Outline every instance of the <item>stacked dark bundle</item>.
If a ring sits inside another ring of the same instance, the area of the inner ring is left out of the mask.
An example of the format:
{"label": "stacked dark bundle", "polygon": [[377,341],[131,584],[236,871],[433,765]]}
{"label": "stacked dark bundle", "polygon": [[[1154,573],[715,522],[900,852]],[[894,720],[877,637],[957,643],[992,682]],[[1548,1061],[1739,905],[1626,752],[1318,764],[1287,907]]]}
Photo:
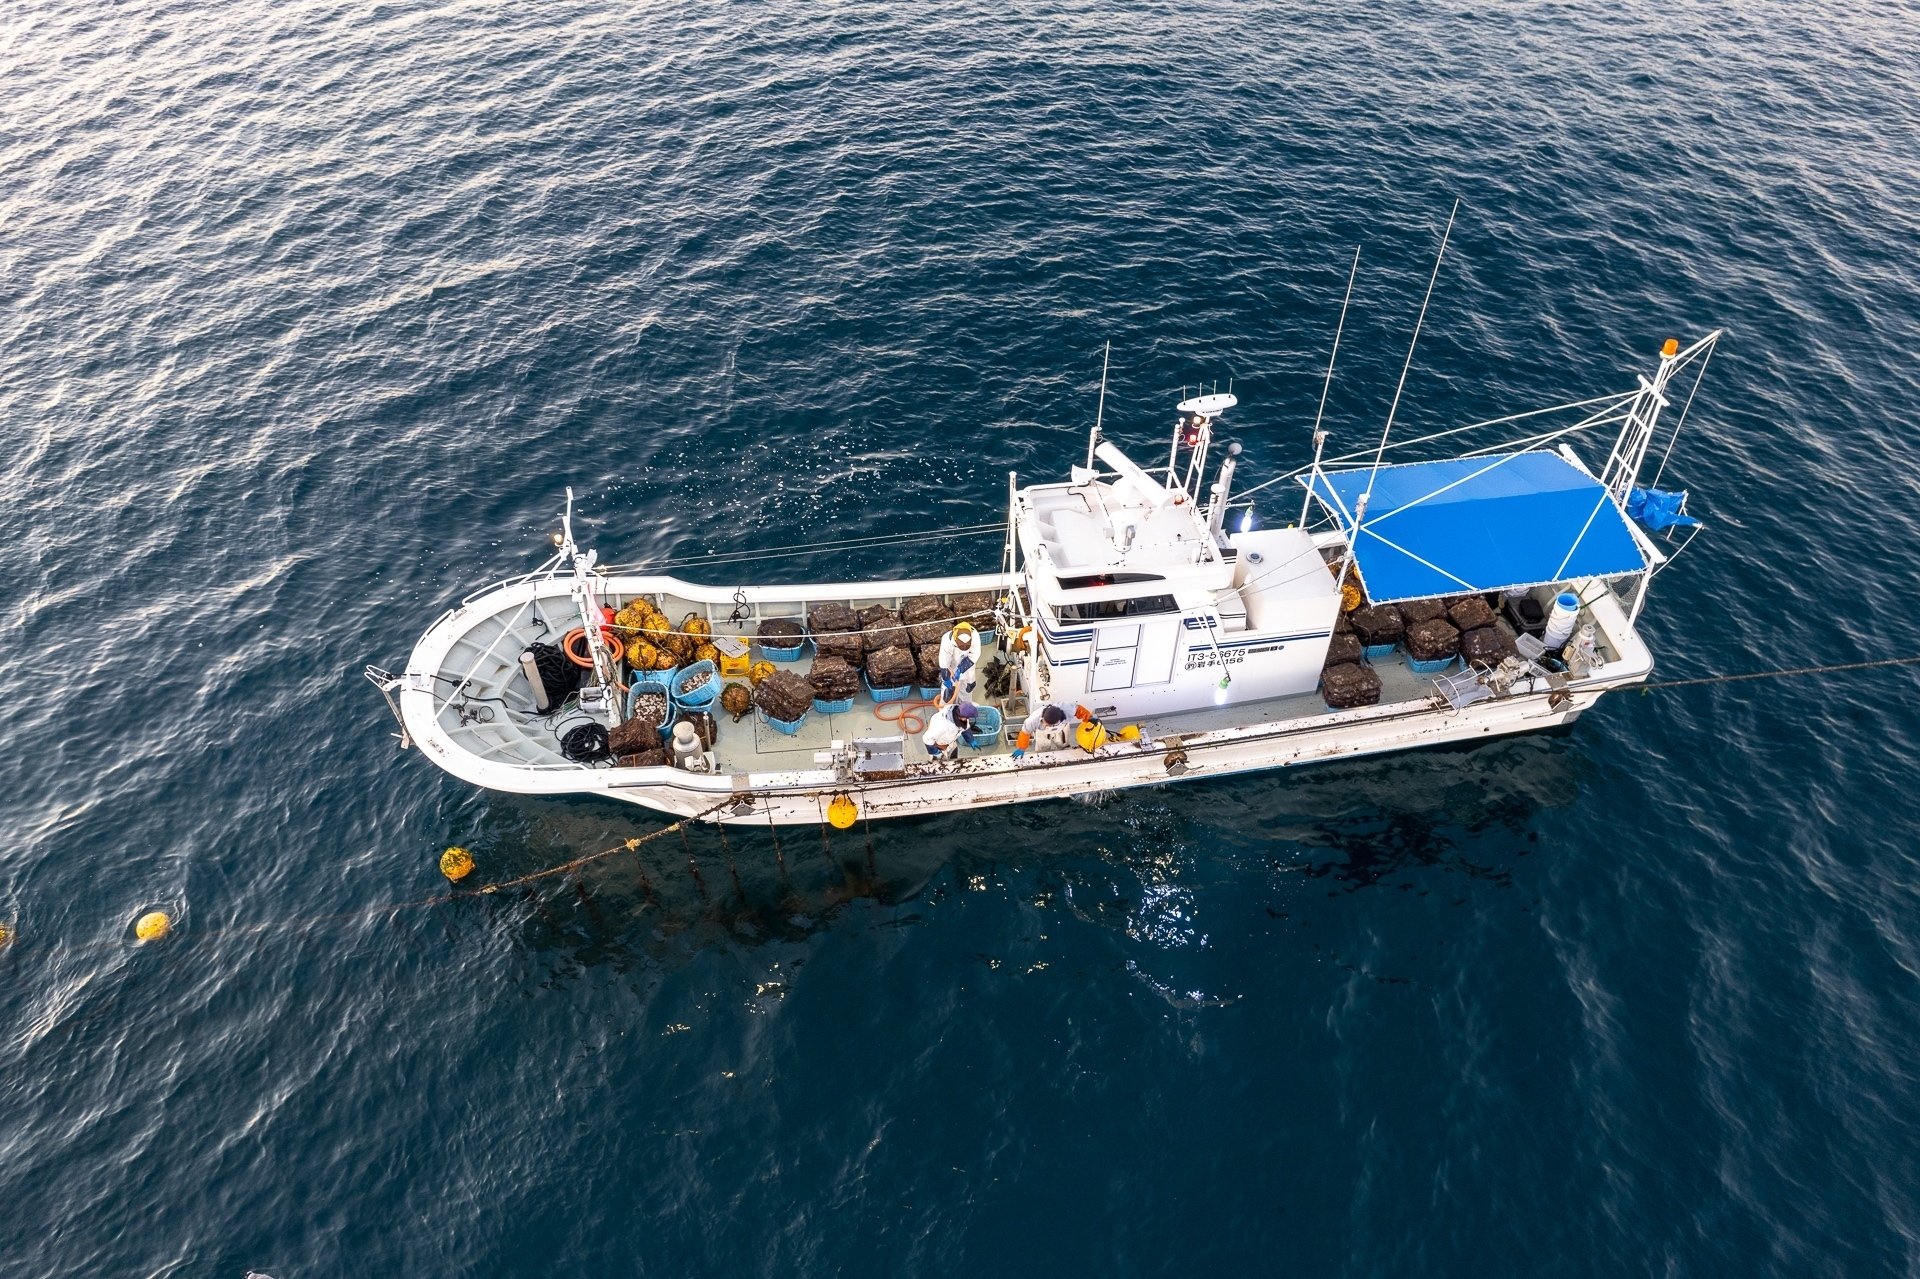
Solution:
{"label": "stacked dark bundle", "polygon": [[1493,610],[1481,596],[1466,596],[1449,606],[1448,616],[1453,625],[1463,633],[1494,625],[1496,618]]}
{"label": "stacked dark bundle", "polygon": [[1323,671],[1321,682],[1323,699],[1331,709],[1344,709],[1372,705],[1378,702],[1381,691],[1381,682],[1378,674],[1371,666],[1350,663],[1329,667]]}
{"label": "stacked dark bundle", "polygon": [[1400,611],[1410,634],[1413,627],[1419,623],[1437,619],[1445,619],[1447,615],[1447,608],[1441,601],[1432,599],[1405,601],[1396,606]]}
{"label": "stacked dark bundle", "polygon": [[687,723],[692,725],[698,736],[703,750],[711,750],[717,737],[717,724],[715,718],[709,713],[702,711],[684,711],[677,716],[676,723]]}
{"label": "stacked dark bundle", "polygon": [[669,763],[667,751],[657,747],[646,751],[616,756],[616,767],[636,767],[665,766]]}
{"label": "stacked dark bundle", "polygon": [[806,680],[788,670],[778,670],[765,678],[753,691],[757,704],[771,718],[785,722],[797,721],[810,710],[814,697],[813,686]]}
{"label": "stacked dark bundle", "polygon": [[637,715],[625,722],[608,730],[608,748],[617,756],[626,756],[659,749],[662,745],[659,720],[650,720]]}
{"label": "stacked dark bundle", "polygon": [[952,602],[953,615],[958,620],[970,621],[977,630],[993,630],[997,624],[994,615],[994,596],[990,591],[955,595]]}
{"label": "stacked dark bundle", "polygon": [[901,609],[901,618],[908,628],[908,641],[917,649],[938,646],[942,638],[952,627],[952,611],[942,600],[932,596],[916,596],[904,602]]}
{"label": "stacked dark bundle", "polygon": [[1461,655],[1470,661],[1496,665],[1504,658],[1517,653],[1512,640],[1498,626],[1485,626],[1462,632],[1459,642]]}
{"label": "stacked dark bundle", "polygon": [[797,622],[790,619],[779,618],[762,621],[757,629],[757,639],[763,649],[787,651],[798,649],[804,641],[805,629]]}
{"label": "stacked dark bundle", "polygon": [[859,670],[844,659],[836,656],[823,656],[815,660],[807,678],[816,699],[829,702],[853,699],[861,690]]}
{"label": "stacked dark bundle", "polygon": [[1335,634],[1347,634],[1352,632],[1351,612],[1343,611],[1337,614],[1333,630]]}
{"label": "stacked dark bundle", "polygon": [[1380,605],[1356,609],[1349,615],[1353,631],[1366,646],[1398,644],[1405,632],[1405,623],[1397,607],[1393,605]]}
{"label": "stacked dark bundle", "polygon": [[1357,635],[1350,631],[1345,633],[1336,633],[1331,639],[1323,665],[1328,667],[1361,661],[1363,654],[1363,647]]}
{"label": "stacked dark bundle", "polygon": [[938,688],[941,684],[941,670],[939,665],[937,647],[927,647],[916,651],[917,686],[921,688]]}
{"label": "stacked dark bundle", "polygon": [[875,690],[892,690],[912,686],[917,676],[917,661],[912,650],[904,643],[894,644],[869,652],[866,658],[867,681]]}
{"label": "stacked dark bundle", "polygon": [[808,611],[808,627],[819,655],[839,657],[853,663],[858,663],[865,654],[865,641],[860,632],[861,621],[848,605],[836,601],[813,605]]}
{"label": "stacked dark bundle", "polygon": [[867,653],[895,645],[906,646],[909,642],[901,619],[898,613],[883,606],[877,606],[862,611],[860,615]]}
{"label": "stacked dark bundle", "polygon": [[1431,617],[1408,625],[1403,644],[1409,657],[1419,661],[1435,661],[1455,657],[1460,649],[1460,633],[1451,623],[1441,617]]}

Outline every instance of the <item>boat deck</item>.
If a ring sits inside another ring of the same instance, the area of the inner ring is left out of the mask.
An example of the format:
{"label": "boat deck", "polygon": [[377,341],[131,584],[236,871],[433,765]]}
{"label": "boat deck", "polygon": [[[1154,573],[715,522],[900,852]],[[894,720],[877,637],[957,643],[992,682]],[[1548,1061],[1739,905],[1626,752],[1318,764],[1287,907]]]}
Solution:
{"label": "boat deck", "polygon": [[[795,735],[781,734],[752,714],[736,723],[720,714],[715,746],[719,767],[726,772],[761,772],[816,768],[815,754],[829,749],[830,742],[905,737],[903,756],[907,764],[923,763],[927,759],[918,728],[903,734],[900,710],[907,708],[909,729],[917,722],[922,730],[933,709],[924,702],[877,704],[863,694],[848,713],[826,714],[811,711]],[[1333,713],[1317,692],[1141,718],[1138,722],[1148,737],[1166,737]],[[1372,662],[1382,681],[1381,704],[1423,699],[1433,693],[1433,676],[1416,674],[1408,666],[1403,652]],[[1007,699],[992,699],[976,693],[975,702],[1002,710],[1006,725],[998,744],[978,751],[963,748],[962,756],[998,754],[1009,751],[1021,717],[1007,713]],[[811,667],[810,656],[786,667],[803,676]]]}

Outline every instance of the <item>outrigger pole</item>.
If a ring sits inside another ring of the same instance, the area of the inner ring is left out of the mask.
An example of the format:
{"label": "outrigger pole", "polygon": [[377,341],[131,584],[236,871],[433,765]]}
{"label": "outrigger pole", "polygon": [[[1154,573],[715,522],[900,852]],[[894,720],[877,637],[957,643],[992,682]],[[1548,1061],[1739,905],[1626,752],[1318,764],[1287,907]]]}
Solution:
{"label": "outrigger pole", "polygon": [[1104,400],[1107,386],[1111,344],[1108,339],[1103,352],[1103,361],[1102,376],[1096,412],[1096,421],[1090,434],[1086,467],[1089,471],[1095,468],[1095,452],[1100,441],[1104,407]]}
{"label": "outrigger pole", "polygon": [[1314,492],[1314,484],[1318,478],[1327,433],[1321,428],[1335,364],[1360,257],[1360,247],[1356,246],[1323,386],[1323,392],[1313,428],[1314,455],[1308,484],[1304,493],[1299,525],[1305,528]]}
{"label": "outrigger pole", "polygon": [[1347,551],[1335,580],[1344,584],[1346,574],[1357,550],[1357,540],[1365,520],[1367,507],[1387,443],[1418,341],[1460,202],[1456,197],[1447,222],[1443,237],[1416,322],[1409,348],[1383,430],[1366,488],[1357,501]]}

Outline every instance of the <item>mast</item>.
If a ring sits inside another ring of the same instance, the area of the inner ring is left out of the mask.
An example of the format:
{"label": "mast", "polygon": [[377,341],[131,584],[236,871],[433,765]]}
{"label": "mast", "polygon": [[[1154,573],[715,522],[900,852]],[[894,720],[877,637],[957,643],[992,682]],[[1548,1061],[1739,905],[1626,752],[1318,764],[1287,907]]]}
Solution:
{"label": "mast", "polygon": [[1096,413],[1096,421],[1090,433],[1086,466],[1089,471],[1095,468],[1095,452],[1101,439],[1104,403],[1107,386],[1111,344],[1109,339],[1104,345],[1102,375]]}

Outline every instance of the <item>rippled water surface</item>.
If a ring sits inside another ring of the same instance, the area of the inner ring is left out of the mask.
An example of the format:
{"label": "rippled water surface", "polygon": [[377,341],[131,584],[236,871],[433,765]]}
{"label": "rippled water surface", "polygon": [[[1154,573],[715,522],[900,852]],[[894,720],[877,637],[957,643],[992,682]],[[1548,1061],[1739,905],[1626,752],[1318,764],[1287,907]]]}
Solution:
{"label": "rippled water surface", "polygon": [[[1910,653],[1920,538],[1920,7],[1900,5],[1099,6],[191,4],[16,0],[0,28],[0,681],[0,920],[0,1273],[27,1275],[627,1274],[1920,1274],[1920,822],[1911,670],[1622,695],[1558,736],[873,829],[667,840],[513,895],[386,910],[439,893],[437,851],[464,843],[496,879],[562,861],[657,825],[643,809],[479,794],[395,745],[360,663],[397,661],[449,600],[538,559],[570,482],[591,541],[618,559],[678,557],[994,519],[1009,471],[1057,476],[1083,437],[1110,338],[1109,432],[1155,439],[1182,384],[1232,377],[1252,478],[1302,463],[1351,249],[1363,260],[1328,412],[1336,448],[1369,443],[1385,413],[1448,205],[1464,201],[1398,421],[1410,432],[1628,387],[1666,336],[1729,330],[1668,469],[1713,527],[1663,578],[1647,626],[1668,677]],[[993,564],[993,540],[765,565],[767,575],[964,571]],[[158,905],[178,921],[165,945],[130,945],[130,920]]]}

